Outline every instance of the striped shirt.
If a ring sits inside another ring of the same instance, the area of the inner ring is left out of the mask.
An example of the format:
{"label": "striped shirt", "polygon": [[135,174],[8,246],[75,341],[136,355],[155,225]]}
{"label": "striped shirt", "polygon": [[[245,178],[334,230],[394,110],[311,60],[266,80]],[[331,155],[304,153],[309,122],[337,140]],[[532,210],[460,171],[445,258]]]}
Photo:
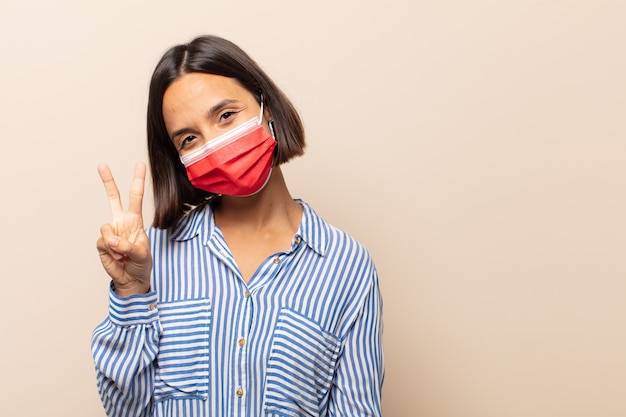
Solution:
{"label": "striped shirt", "polygon": [[193,211],[171,230],[148,228],[154,262],[150,293],[123,298],[110,291],[109,316],[93,331],[92,344],[99,393],[108,416],[192,416],[196,417],[315,416],[380,416],[384,368],[382,348],[382,302],[376,269],[367,251],[353,238],[325,222],[304,202],[296,200],[303,208],[303,218],[289,250],[272,255],[263,262],[246,284],[208,205]]}

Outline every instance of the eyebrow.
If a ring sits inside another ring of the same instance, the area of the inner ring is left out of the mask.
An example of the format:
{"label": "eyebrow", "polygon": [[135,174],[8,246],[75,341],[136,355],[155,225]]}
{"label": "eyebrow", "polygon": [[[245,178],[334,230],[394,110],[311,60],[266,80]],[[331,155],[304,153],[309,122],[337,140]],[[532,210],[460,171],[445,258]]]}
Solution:
{"label": "eyebrow", "polygon": [[[238,100],[234,99],[225,99],[220,102],[209,109],[208,114],[211,115],[217,113],[222,109],[227,106],[231,104],[238,103]],[[170,138],[172,141],[181,134],[185,133],[191,129],[187,127],[182,128],[177,130],[172,133]]]}

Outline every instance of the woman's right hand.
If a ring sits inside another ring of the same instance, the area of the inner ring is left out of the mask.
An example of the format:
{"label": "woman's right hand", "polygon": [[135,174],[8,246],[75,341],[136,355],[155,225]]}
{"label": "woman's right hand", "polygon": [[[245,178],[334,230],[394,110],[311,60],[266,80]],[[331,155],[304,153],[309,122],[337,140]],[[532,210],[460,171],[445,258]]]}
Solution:
{"label": "woman's right hand", "polygon": [[115,293],[123,298],[135,294],[143,294],[148,292],[150,288],[150,278],[152,263],[149,241],[144,229],[142,214],[142,207],[146,170],[145,163],[136,163],[134,174],[134,178],[131,186],[128,211],[124,211],[118,190],[109,167],[103,164],[98,167],[98,171],[104,185],[109,201],[112,212],[112,218],[111,222],[100,227],[101,235],[97,242],[97,247],[103,267],[112,279]]}

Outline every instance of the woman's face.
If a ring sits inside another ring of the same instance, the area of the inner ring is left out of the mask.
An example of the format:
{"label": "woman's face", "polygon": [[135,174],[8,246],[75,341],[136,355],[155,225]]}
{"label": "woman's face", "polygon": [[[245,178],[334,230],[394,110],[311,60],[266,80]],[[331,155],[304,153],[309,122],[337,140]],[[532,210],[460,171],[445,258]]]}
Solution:
{"label": "woman's face", "polygon": [[260,107],[251,93],[243,87],[236,79],[205,73],[188,73],[175,80],[165,92],[163,99],[163,115],[168,135],[180,155],[185,155],[198,147],[260,114]]}

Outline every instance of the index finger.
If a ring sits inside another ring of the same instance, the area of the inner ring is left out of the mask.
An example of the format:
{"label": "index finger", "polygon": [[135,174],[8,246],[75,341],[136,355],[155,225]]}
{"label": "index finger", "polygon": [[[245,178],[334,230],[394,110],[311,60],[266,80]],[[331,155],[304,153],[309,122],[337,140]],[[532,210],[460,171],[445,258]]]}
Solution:
{"label": "index finger", "polygon": [[142,215],[142,203],[144,192],[145,179],[146,171],[146,166],[143,162],[138,162],[135,167],[134,176],[132,184],[131,184],[129,200],[129,213],[136,214],[140,216]]}
{"label": "index finger", "polygon": [[100,164],[97,169],[100,177],[104,185],[112,212],[113,216],[116,217],[123,213],[123,209],[118,188],[117,187],[112,174],[109,167],[105,164]]}

